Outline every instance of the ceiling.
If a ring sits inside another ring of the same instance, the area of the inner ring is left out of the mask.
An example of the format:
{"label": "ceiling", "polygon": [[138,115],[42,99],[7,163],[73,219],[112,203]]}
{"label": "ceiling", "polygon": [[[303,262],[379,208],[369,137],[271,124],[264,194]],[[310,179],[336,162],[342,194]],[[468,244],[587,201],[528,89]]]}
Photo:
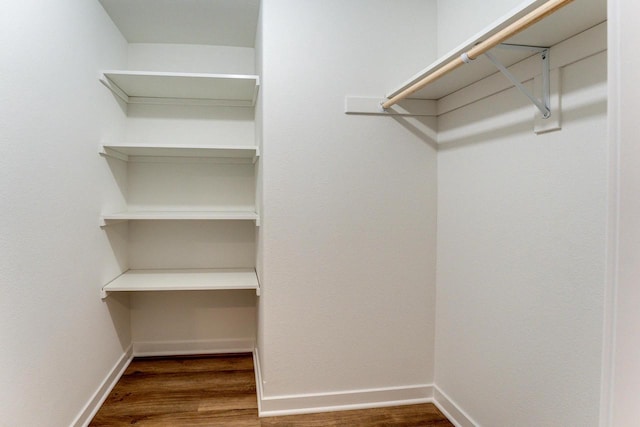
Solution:
{"label": "ceiling", "polygon": [[98,0],[129,43],[166,43],[199,44],[244,47],[254,47],[260,0]]}

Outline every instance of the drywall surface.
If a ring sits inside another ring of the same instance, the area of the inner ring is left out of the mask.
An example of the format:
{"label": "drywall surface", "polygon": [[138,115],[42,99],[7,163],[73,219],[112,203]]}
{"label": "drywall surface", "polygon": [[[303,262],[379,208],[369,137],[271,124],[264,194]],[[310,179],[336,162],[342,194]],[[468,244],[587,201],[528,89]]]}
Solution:
{"label": "drywall surface", "polygon": [[437,11],[438,19],[437,26],[438,56],[444,55],[501,17],[508,14],[511,10],[523,4],[530,4],[531,0],[495,0],[482,2],[465,0],[437,0]]}
{"label": "drywall surface", "polygon": [[251,352],[255,345],[256,295],[254,290],[240,291],[228,291],[152,292],[145,294],[133,294],[130,301],[133,345],[134,354],[144,356],[186,354],[199,354],[235,352]]}
{"label": "drywall surface", "polygon": [[147,43],[129,43],[128,48],[128,57],[127,61],[129,70],[171,72],[183,72],[225,74],[255,74],[255,50],[252,48],[206,45]]}
{"label": "drywall surface", "polygon": [[344,115],[345,95],[375,96],[410,75],[427,60],[434,60],[435,2],[415,1],[327,1],[265,0],[262,5],[262,68],[263,184],[263,226],[261,242],[262,287],[259,337],[264,393],[269,399],[282,400],[302,394],[332,393],[379,388],[430,384],[433,378],[433,344],[435,253],[436,152],[433,144],[436,120]]}
{"label": "drywall surface", "polygon": [[105,161],[98,154],[99,142],[105,137],[116,139],[122,134],[124,111],[112,94],[98,82],[99,69],[123,67],[126,61],[126,43],[98,2],[78,0],[42,1],[26,0],[3,4],[0,20],[0,75],[0,183],[0,335],[3,341],[0,356],[0,424],[4,426],[67,426],[71,424],[130,345],[129,314],[126,299],[114,298],[102,302],[99,292],[101,286],[120,272],[122,260],[114,256],[111,246],[119,246],[123,243],[116,233],[111,241],[97,225],[102,204],[115,205],[121,204],[121,195],[106,190],[113,178]]}
{"label": "drywall surface", "polygon": [[618,256],[616,276],[617,282],[614,304],[615,327],[614,366],[611,394],[606,394],[612,398],[611,426],[631,427],[637,424],[640,417],[640,407],[637,400],[640,393],[640,336],[637,329],[640,324],[640,290],[638,283],[640,276],[640,182],[640,149],[638,142],[640,127],[637,117],[640,91],[635,81],[640,70],[640,62],[637,56],[632,54],[632,50],[640,41],[640,30],[634,17],[640,12],[639,3],[626,0],[611,1],[611,66],[612,72],[611,101],[614,112],[611,123],[615,130],[612,135],[618,146],[619,173],[618,178],[618,218],[617,249]]}
{"label": "drywall surface", "polygon": [[[189,106],[132,104],[128,106],[125,137],[128,143],[171,144],[187,144],[253,146],[255,141],[254,112],[253,108],[236,108]],[[127,58],[127,69],[132,70],[169,72],[255,75],[255,52],[253,48],[175,44],[158,44],[136,43],[128,45]]]}
{"label": "drywall surface", "polygon": [[253,146],[255,137],[253,118],[254,114],[252,108],[243,108],[188,106],[132,104],[127,107],[128,111],[126,126],[125,141],[130,144],[203,145]]}
{"label": "drywall surface", "polygon": [[510,89],[439,117],[438,190],[438,250],[436,344],[436,385],[480,426],[593,426],[598,425],[605,265],[608,161],[606,100],[607,96],[606,53],[596,54],[562,68],[562,131],[536,135],[532,132],[534,108],[516,89]]}
{"label": "drywall surface", "polygon": [[[219,291],[134,293],[131,297],[131,330],[135,354],[151,355],[160,354],[223,352],[234,350],[248,351],[254,348],[256,324],[256,291],[244,291]],[[129,266],[133,269],[184,268],[210,268],[253,267],[255,263],[255,224],[251,221],[140,221],[129,224],[128,237]]]}

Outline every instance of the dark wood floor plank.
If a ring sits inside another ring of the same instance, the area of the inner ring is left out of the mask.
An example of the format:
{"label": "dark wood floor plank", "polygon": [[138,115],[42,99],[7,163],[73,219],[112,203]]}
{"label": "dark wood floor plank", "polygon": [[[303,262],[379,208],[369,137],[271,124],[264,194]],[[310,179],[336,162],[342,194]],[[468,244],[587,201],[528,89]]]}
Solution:
{"label": "dark wood floor plank", "polygon": [[253,410],[238,410],[234,411],[226,411],[214,413],[179,412],[168,414],[157,414],[141,416],[125,416],[104,418],[95,423],[93,421],[91,426],[112,427],[130,425],[149,427],[164,426],[169,426],[173,427],[178,426],[236,426],[241,427],[245,426],[250,427],[260,427],[260,422],[257,416],[257,411]]}
{"label": "dark wood floor plank", "polygon": [[165,390],[171,390],[175,392],[184,391],[194,391],[201,390],[205,392],[209,390],[221,390],[246,392],[255,391],[255,377],[253,373],[227,373],[203,372],[201,373],[195,373],[156,375],[139,375],[123,377],[121,385],[122,390],[130,392],[144,393]]}
{"label": "dark wood floor plank", "polygon": [[393,426],[450,427],[454,426],[431,404],[279,417],[258,418],[255,378],[251,355],[225,355],[220,356],[153,358],[134,359],[112,391],[89,426],[98,427],[139,426],[148,427],[178,426],[237,427],[361,427]]}
{"label": "dark wood floor plank", "polygon": [[258,410],[257,399],[255,393],[250,394],[248,393],[244,395],[230,395],[222,397],[205,397],[198,402],[198,412],[217,411],[233,409],[247,409]]}
{"label": "dark wood floor plank", "polygon": [[248,371],[253,372],[253,363],[252,358],[245,355],[226,355],[222,357],[213,356],[209,357],[182,357],[178,358],[159,357],[141,358],[135,359],[136,363],[129,366],[124,375],[136,372],[145,373],[154,373],[159,374],[175,372],[179,373],[211,371],[215,372],[234,371]]}
{"label": "dark wood floor plank", "polygon": [[433,427],[449,427],[453,425],[431,404],[421,404],[396,407],[378,408],[363,410],[347,411],[278,417],[261,418],[261,427],[292,427],[296,426],[313,427],[352,427],[367,426],[376,427],[397,426],[408,427],[412,426]]}

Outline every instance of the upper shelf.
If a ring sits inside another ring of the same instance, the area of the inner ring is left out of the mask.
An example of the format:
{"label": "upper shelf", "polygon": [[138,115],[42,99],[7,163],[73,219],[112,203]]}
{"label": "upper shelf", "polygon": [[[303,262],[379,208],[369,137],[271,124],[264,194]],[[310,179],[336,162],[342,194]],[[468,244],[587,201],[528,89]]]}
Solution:
{"label": "upper shelf", "polygon": [[[607,0],[579,0],[571,3],[508,40],[507,43],[512,44],[545,47],[551,47],[606,20]],[[426,86],[409,97],[415,99],[428,99],[437,100],[497,72],[496,68],[483,54],[469,64],[458,68]],[[520,6],[439,59],[388,94],[386,98],[391,98],[416,82],[433,73],[477,44],[497,33],[546,2],[546,0],[534,0]],[[502,49],[498,47],[491,52],[507,67],[533,55],[530,51]]]}
{"label": "upper shelf", "polygon": [[122,99],[128,103],[165,104],[179,104],[219,106],[253,107],[255,103],[259,86],[259,77],[254,75],[183,73],[140,71],[103,71],[100,81]]}

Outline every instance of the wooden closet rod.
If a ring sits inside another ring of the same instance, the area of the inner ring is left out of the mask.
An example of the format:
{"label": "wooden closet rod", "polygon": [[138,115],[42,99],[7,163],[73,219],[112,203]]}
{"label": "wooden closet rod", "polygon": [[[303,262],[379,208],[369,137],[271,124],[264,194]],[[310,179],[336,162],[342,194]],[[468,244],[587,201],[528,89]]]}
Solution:
{"label": "wooden closet rod", "polygon": [[436,80],[471,60],[475,59],[481,55],[532,25],[558,10],[569,3],[574,0],[550,0],[531,12],[498,32],[484,41],[478,44],[465,53],[449,62],[442,67],[418,81],[391,98],[381,104],[382,108],[386,109],[392,106]]}

